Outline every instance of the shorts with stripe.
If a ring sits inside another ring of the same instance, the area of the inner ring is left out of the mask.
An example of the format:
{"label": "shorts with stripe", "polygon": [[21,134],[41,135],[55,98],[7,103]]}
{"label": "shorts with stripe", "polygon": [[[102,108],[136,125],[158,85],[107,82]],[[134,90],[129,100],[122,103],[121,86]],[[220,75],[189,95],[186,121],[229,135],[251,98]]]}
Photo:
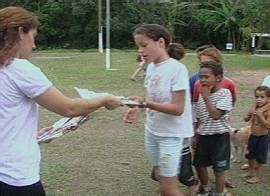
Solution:
{"label": "shorts with stripe", "polygon": [[231,153],[230,144],[230,134],[228,133],[222,133],[224,134],[204,135],[200,135],[198,136],[198,140],[197,147],[195,152],[194,159],[193,163],[195,167],[207,167],[212,165],[214,170],[215,171],[219,172],[230,169],[230,151]]}

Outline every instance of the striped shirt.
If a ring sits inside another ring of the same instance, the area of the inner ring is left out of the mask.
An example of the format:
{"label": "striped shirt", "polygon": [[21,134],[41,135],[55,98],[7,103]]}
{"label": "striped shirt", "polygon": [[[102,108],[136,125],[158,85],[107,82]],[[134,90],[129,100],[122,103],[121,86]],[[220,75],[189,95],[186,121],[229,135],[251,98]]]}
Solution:
{"label": "striped shirt", "polygon": [[198,134],[203,135],[207,135],[220,134],[228,132],[230,132],[231,128],[229,120],[230,111],[232,110],[232,97],[230,91],[227,89],[221,88],[216,92],[212,93],[209,98],[211,102],[216,108],[220,110],[225,111],[225,113],[220,119],[214,120],[211,116],[207,109],[206,105],[201,95],[200,94],[199,99],[195,108],[196,114],[199,124]]}

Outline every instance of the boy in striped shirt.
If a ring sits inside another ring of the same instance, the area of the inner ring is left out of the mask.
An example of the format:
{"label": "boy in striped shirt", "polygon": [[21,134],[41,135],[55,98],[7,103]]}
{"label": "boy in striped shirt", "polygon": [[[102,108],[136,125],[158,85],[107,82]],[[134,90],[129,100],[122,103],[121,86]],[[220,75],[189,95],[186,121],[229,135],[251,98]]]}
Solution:
{"label": "boy in striped shirt", "polygon": [[225,179],[224,171],[229,169],[230,165],[230,133],[231,127],[229,121],[229,114],[232,109],[232,96],[229,90],[219,86],[223,78],[223,69],[221,65],[212,63],[208,63],[201,66],[199,73],[200,81],[202,86],[198,101],[195,107],[197,120],[199,127],[197,131],[198,137],[198,141],[194,157],[194,165],[201,183],[201,187],[198,194],[205,195],[209,195],[208,180],[208,176],[207,167],[212,166],[213,168],[216,180],[216,185],[215,196],[224,195]]}

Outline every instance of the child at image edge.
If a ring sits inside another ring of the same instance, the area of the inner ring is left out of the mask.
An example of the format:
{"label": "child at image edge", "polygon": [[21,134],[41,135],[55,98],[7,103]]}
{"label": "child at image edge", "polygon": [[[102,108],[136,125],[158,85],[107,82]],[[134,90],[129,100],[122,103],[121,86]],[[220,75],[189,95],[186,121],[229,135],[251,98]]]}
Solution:
{"label": "child at image edge", "polygon": [[259,86],[254,90],[255,98],[255,109],[252,111],[250,111],[244,121],[251,121],[251,134],[249,138],[246,157],[249,164],[248,172],[242,176],[249,178],[245,181],[252,184],[259,182],[261,177],[261,166],[266,163],[268,150],[268,132],[270,128],[270,110],[265,111],[263,108],[268,102],[270,99],[270,89],[266,86]]}

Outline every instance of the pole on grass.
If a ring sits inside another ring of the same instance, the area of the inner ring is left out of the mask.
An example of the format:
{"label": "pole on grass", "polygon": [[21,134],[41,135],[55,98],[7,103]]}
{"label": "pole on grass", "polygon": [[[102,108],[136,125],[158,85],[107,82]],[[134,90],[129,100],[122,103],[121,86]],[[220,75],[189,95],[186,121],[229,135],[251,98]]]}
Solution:
{"label": "pole on grass", "polygon": [[98,0],[98,40],[99,52],[102,53],[103,53],[103,36],[102,21],[102,0]]}
{"label": "pole on grass", "polygon": [[251,48],[251,54],[255,54],[256,50],[255,41],[256,37],[255,33],[252,37]]}
{"label": "pole on grass", "polygon": [[110,0],[106,0],[106,69],[110,69],[111,65],[111,61],[110,46]]}

